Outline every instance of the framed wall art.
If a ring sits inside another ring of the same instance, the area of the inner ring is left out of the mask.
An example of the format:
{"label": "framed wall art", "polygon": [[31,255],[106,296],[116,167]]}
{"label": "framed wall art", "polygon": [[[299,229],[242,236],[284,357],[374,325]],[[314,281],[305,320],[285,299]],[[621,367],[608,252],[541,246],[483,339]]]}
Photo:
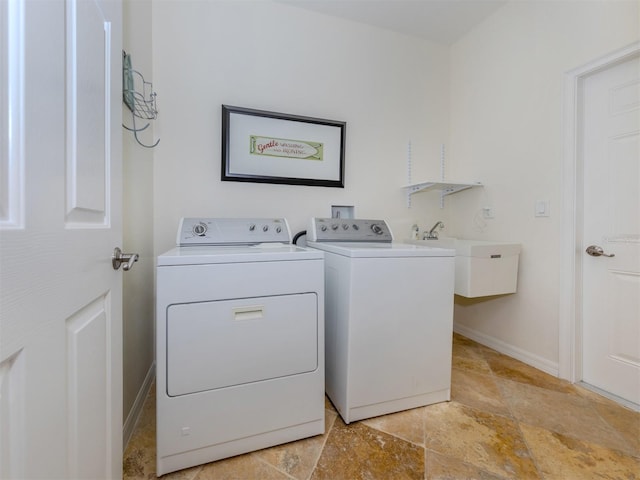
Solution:
{"label": "framed wall art", "polygon": [[344,188],[345,122],[222,105],[222,158],[221,181],[230,181],[320,186]]}

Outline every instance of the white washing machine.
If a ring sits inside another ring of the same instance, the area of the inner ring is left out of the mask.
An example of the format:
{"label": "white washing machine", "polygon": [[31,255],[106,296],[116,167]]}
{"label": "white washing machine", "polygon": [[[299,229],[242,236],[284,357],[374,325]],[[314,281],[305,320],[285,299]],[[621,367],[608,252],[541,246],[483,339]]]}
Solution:
{"label": "white washing machine", "polygon": [[312,218],[307,233],[307,246],[325,251],[325,326],[326,392],[346,423],[362,419],[450,400],[455,250],[395,243],[388,225],[382,220]]}
{"label": "white washing machine", "polygon": [[239,454],[323,433],[324,429],[324,281],[323,252],[290,245],[290,230],[285,219],[186,219],[181,220],[176,248],[159,256],[157,263],[156,363],[157,369],[157,475]]}

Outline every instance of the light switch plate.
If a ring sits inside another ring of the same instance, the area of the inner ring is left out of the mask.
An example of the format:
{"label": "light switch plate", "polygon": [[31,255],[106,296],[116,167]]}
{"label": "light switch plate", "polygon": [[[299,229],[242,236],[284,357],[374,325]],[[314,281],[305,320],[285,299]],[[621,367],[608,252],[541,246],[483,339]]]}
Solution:
{"label": "light switch plate", "polygon": [[538,217],[549,217],[550,213],[549,212],[549,201],[543,200],[537,200],[535,203],[535,216]]}
{"label": "light switch plate", "polygon": [[495,212],[492,206],[486,206],[482,208],[482,215],[484,219],[494,219],[495,217]]}

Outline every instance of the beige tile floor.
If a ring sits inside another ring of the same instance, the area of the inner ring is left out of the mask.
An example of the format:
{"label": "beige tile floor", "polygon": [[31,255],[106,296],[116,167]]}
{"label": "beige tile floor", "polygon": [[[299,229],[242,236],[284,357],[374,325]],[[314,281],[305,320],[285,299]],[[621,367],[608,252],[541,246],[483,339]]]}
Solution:
{"label": "beige tile floor", "polygon": [[[603,479],[640,480],[640,415],[592,392],[558,379],[455,334],[453,348],[452,401],[392,414],[345,425],[329,401],[326,402],[326,434],[168,474],[162,479],[199,480],[287,480],[424,479],[433,480],[472,479],[488,480],[513,479],[553,479],[564,480]],[[155,479],[155,398],[153,390],[147,399],[142,416],[124,454],[124,479]]]}

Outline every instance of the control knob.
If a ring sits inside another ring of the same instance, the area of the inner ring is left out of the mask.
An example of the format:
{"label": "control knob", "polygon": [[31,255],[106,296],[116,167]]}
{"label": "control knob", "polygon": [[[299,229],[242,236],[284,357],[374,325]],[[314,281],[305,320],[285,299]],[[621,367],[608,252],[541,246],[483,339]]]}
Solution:
{"label": "control knob", "polygon": [[195,224],[192,229],[193,233],[197,236],[205,236],[205,235],[207,231],[207,226],[204,222],[200,222],[196,224]]}
{"label": "control knob", "polygon": [[377,224],[372,224],[371,226],[371,230],[377,235],[382,235],[384,232],[382,228]]}

